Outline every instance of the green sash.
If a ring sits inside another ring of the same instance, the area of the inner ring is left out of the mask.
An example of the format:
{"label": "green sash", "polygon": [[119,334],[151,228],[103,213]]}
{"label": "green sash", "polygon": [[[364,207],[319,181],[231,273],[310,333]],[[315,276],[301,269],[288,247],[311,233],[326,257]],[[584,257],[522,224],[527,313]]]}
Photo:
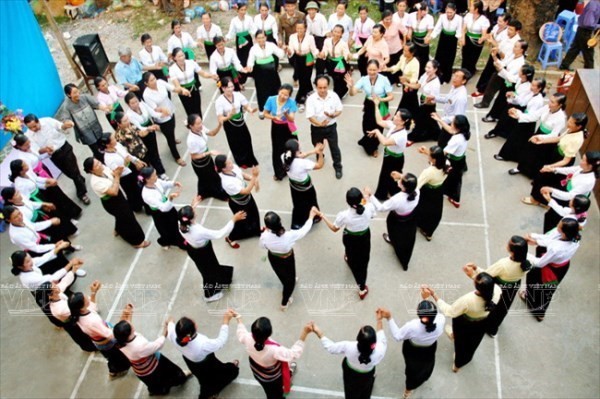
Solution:
{"label": "green sash", "polygon": [[556,147],[557,149],[558,154],[562,157],[566,156],[565,155],[560,145],[560,144]]}
{"label": "green sash", "polygon": [[383,119],[385,119],[390,116],[389,110],[389,106],[387,102],[380,102],[379,105],[379,110],[381,115]]}
{"label": "green sash", "polygon": [[313,52],[309,52],[306,56],[306,66],[313,66],[315,62],[315,59],[312,53]]}
{"label": "green sash", "polygon": [[345,65],[343,61],[344,61],[344,57],[342,56],[341,56],[333,58],[331,57],[328,58],[332,61],[337,63],[334,69],[334,72],[341,73],[345,73],[346,71]]}
{"label": "green sash", "polygon": [[358,231],[355,232],[344,229],[343,234],[346,234],[356,236],[362,236],[368,233],[369,232],[369,228],[366,229],[361,231]]}
{"label": "green sash", "polygon": [[481,33],[473,33],[467,30],[466,35],[473,39],[479,39],[483,36],[482,35]]}
{"label": "green sash", "polygon": [[241,110],[237,113],[232,116],[230,120],[238,122],[239,121],[243,120],[243,114]]}
{"label": "green sash", "polygon": [[266,36],[272,35],[273,34],[273,30],[267,30],[264,32]]}
{"label": "green sash", "polygon": [[243,32],[239,32],[236,34],[237,40],[237,45],[238,47],[242,47],[249,43],[248,42],[247,36],[248,38],[250,35],[248,31],[241,31]]}
{"label": "green sash", "polygon": [[464,159],[465,157],[465,155],[460,156],[456,156],[452,154],[447,154],[447,156],[450,160],[459,161]]}
{"label": "green sash", "polygon": [[147,121],[139,125],[142,127],[147,127],[152,125],[152,121],[153,120],[149,119]]}
{"label": "green sash", "polygon": [[194,79],[190,82],[185,84],[181,84],[181,86],[189,90],[193,88],[195,85],[196,84],[196,80]]}
{"label": "green sash", "polygon": [[541,125],[540,123],[540,129],[543,133],[547,135],[548,134],[552,133],[552,129],[546,126],[542,123]]}
{"label": "green sash", "polygon": [[428,183],[426,183],[425,186],[431,189],[438,189],[442,187],[443,186],[443,182],[442,184],[435,185]]}
{"label": "green sash", "polygon": [[258,65],[264,65],[272,63],[274,63],[275,60],[272,54],[270,56],[262,58],[257,58],[255,62]]}
{"label": "green sash", "polygon": [[427,31],[421,32],[414,31],[413,34],[415,36],[419,38],[422,38],[426,36],[427,35]]}
{"label": "green sash", "polygon": [[442,33],[449,36],[454,36],[456,33],[456,31],[448,31],[442,28]]}
{"label": "green sash", "polygon": [[204,45],[207,46],[214,46],[214,43],[213,42],[208,40],[204,40]]}
{"label": "green sash", "polygon": [[195,60],[195,54],[193,50],[190,48],[186,47],[181,50],[185,53],[187,59],[191,60]]}
{"label": "green sash", "polygon": [[224,68],[219,68],[218,71],[225,72],[230,72],[232,77],[234,80],[235,81],[239,76],[239,72],[235,69],[233,65],[229,65],[228,67]]}
{"label": "green sash", "polygon": [[112,105],[112,110],[110,111],[109,116],[110,121],[114,121],[116,114],[117,111],[115,111],[119,108],[120,104],[118,100]]}
{"label": "green sash", "polygon": [[391,156],[395,158],[400,158],[404,156],[404,154],[402,153],[396,153],[388,149],[390,148],[386,147],[384,149],[384,156]]}

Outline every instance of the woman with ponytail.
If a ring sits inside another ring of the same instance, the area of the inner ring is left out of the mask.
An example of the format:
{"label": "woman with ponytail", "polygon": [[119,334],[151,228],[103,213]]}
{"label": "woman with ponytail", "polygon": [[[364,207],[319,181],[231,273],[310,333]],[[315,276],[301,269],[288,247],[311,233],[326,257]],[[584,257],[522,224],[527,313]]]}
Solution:
{"label": "woman with ponytail", "polygon": [[167,328],[168,332],[167,337],[182,354],[183,359],[191,372],[197,379],[200,385],[199,399],[207,399],[216,397],[224,388],[237,378],[239,371],[239,359],[232,362],[224,363],[215,357],[215,352],[224,347],[227,341],[229,333],[229,322],[235,316],[232,310],[228,309],[223,316],[223,320],[218,337],[211,339],[198,332],[196,323],[191,319],[182,316],[176,324],[169,319]]}
{"label": "woman with ponytail", "polygon": [[356,341],[343,341],[335,342],[328,338],[316,324],[312,323],[312,329],[319,338],[324,348],[331,354],[342,354],[345,356],[342,362],[344,389],[345,398],[352,399],[367,399],[371,397],[372,392],[375,380],[376,367],[384,358],[387,348],[387,340],[383,328],[382,315],[378,311],[376,330],[372,327],[368,325],[361,327],[357,335]]}
{"label": "woman with ponytail", "polygon": [[462,269],[468,277],[475,278],[480,272],[485,272],[494,278],[495,283],[502,289],[502,295],[500,300],[497,305],[487,318],[487,326],[486,333],[492,337],[495,337],[498,331],[500,325],[506,316],[519,289],[521,280],[531,270],[531,264],[527,259],[527,242],[523,237],[515,235],[511,237],[507,245],[507,249],[509,256],[499,260],[484,271],[473,263],[467,263]]}
{"label": "woman with ponytail", "polygon": [[565,207],[561,206],[549,193],[544,192],[544,196],[548,202],[549,209],[544,216],[544,233],[548,232],[556,227],[558,223],[562,218],[569,217],[577,220],[580,226],[580,230],[582,230],[587,222],[588,215],[588,211],[591,205],[591,202],[587,195],[581,194],[577,195],[569,201],[569,206]]}
{"label": "woman with ponytail", "polygon": [[313,224],[314,219],[319,213],[318,208],[314,207],[310,210],[308,219],[300,229],[287,232],[281,222],[281,218],[274,212],[268,211],[263,219],[266,227],[260,238],[260,246],[268,250],[268,258],[272,268],[283,285],[281,305],[281,310],[286,311],[289,306],[293,301],[292,294],[294,290],[296,281],[295,255],[293,248],[296,242],[308,234]]}
{"label": "woman with ponytail", "polygon": [[120,189],[120,179],[124,169],[122,166],[116,167],[113,172],[101,162],[91,156],[83,162],[84,171],[91,175],[90,185],[95,194],[100,197],[103,208],[111,215],[115,218],[114,233],[115,236],[120,236],[127,242],[135,248],[144,248],[150,245],[150,242],[145,240],[144,233],[128,203]]}
{"label": "woman with ponytail", "polygon": [[162,335],[152,342],[147,340],[144,336],[137,332],[131,322],[133,314],[133,305],[128,303],[122,313],[120,321],[113,328],[114,335],[121,353],[128,359],[135,374],[147,387],[150,396],[157,395],[168,395],[171,387],[183,385],[192,373],[188,370],[184,372],[180,367],[175,364],[160,351],[164,345],[168,332],[168,323],[172,320],[170,319],[165,322]]}
{"label": "woman with ponytail", "polygon": [[270,338],[272,333],[272,326],[270,320],[264,316],[255,320],[251,327],[250,333],[243,323],[241,315],[234,311],[234,317],[238,320],[237,335],[238,341],[244,345],[249,356],[250,367],[255,378],[264,389],[267,399],[281,399],[290,392],[292,379],[297,367],[295,360],[299,359],[303,352],[306,338],[313,330],[310,322],[304,326],[298,339],[291,348],[287,348]]}
{"label": "woman with ponytail", "polygon": [[433,289],[426,285],[422,286],[422,291],[427,292],[435,300],[440,311],[447,317],[452,317],[452,326],[446,326],[445,330],[450,339],[454,341],[454,362],[451,370],[455,373],[471,361],[486,332],[488,317],[502,297],[502,290],[496,285],[492,276],[485,272],[481,272],[474,277],[475,290],[462,296],[450,304],[439,298]]}
{"label": "woman with ponytail", "polygon": [[[324,158],[323,153],[324,147],[324,143],[317,143],[312,151],[305,153],[301,152],[298,139],[290,139],[285,144],[285,151],[281,156],[284,171],[286,172],[289,179],[290,188],[293,206],[292,213],[291,229],[295,230],[301,228],[306,222],[313,207],[319,208],[317,201],[317,195],[310,176],[308,172],[312,170],[317,170],[322,168],[324,164]],[[314,154],[318,157],[316,162],[305,159],[309,156]],[[317,217],[314,222],[319,222],[321,217]]]}
{"label": "woman with ponytail", "polygon": [[98,313],[96,302],[96,295],[101,286],[100,282],[96,280],[91,284],[91,296],[87,297],[83,293],[79,292],[74,293],[68,300],[68,305],[71,316],[71,322],[77,324],[80,328],[93,342],[95,346],[107,360],[110,379],[124,376],[130,368],[130,363],[126,356],[118,349],[117,342],[113,334],[112,325],[103,319]]}
{"label": "woman with ponytail", "polygon": [[236,240],[260,236],[261,232],[259,212],[255,201],[252,195],[252,189],[259,190],[259,171],[258,167],[251,168],[251,174],[245,173],[226,156],[221,154],[215,157],[216,172],[220,174],[222,187],[229,197],[228,204],[233,214],[242,211],[246,213],[246,218],[238,222],[230,233],[225,239],[229,246],[235,249],[240,248]]}
{"label": "woman with ponytail", "polygon": [[379,109],[379,98],[374,98],[376,122],[380,127],[389,129],[385,136],[378,128],[368,132],[369,135],[377,138],[378,142],[384,146],[384,155],[375,196],[381,201],[385,201],[391,196],[399,192],[398,186],[391,174],[394,171],[402,173],[405,161],[404,154],[407,142],[407,129],[410,129],[412,121],[412,116],[410,112],[403,108],[399,108],[394,115],[391,121],[384,121]]}
{"label": "woman with ponytail", "polygon": [[366,284],[367,276],[367,271],[370,258],[371,243],[370,222],[376,216],[376,211],[373,204],[367,203],[362,192],[357,187],[353,187],[346,192],[346,201],[350,208],[338,213],[334,222],[329,221],[323,213],[319,214],[326,224],[334,233],[343,228],[344,260],[349,267],[353,275],[358,288],[358,294],[361,301],[367,296],[369,289]]}
{"label": "woman with ponytail", "polygon": [[245,219],[246,215],[243,211],[236,212],[231,220],[221,230],[210,230],[195,222],[196,215],[194,210],[200,203],[202,197],[196,197],[190,206],[185,206],[180,209],[178,213],[179,225],[179,230],[186,243],[186,248],[188,255],[194,262],[203,279],[204,298],[205,302],[211,302],[219,300],[223,297],[223,290],[228,288],[232,280],[233,268],[234,267],[220,264],[214,252],[211,240],[220,239],[229,234],[233,229],[235,223]]}
{"label": "woman with ponytail", "polygon": [[447,177],[450,169],[446,162],[446,157],[441,147],[434,145],[428,149],[422,145],[418,150],[419,153],[424,154],[428,156],[430,166],[423,170],[418,178],[417,186],[421,194],[416,211],[417,226],[421,234],[425,237],[427,241],[431,241],[434,233],[438,226],[441,220],[443,211],[443,184]]}
{"label": "woman with ponytail", "polygon": [[403,175],[395,171],[391,173],[401,190],[401,191],[389,199],[382,203],[372,194],[370,189],[367,186],[364,191],[367,198],[375,207],[378,212],[389,212],[386,219],[387,231],[389,232],[383,234],[383,238],[387,243],[392,245],[402,268],[407,271],[414,247],[416,232],[416,227],[415,210],[419,202],[420,192],[417,186],[417,177],[409,173]]}
{"label": "woman with ponytail", "polygon": [[579,232],[580,226],[577,220],[568,217],[561,220],[556,229],[544,234],[529,234],[525,237],[529,245],[534,245],[546,248],[546,252],[539,257],[529,256],[533,268],[527,276],[525,290],[519,292],[520,298],[525,301],[529,310],[538,321],[543,321],[546,312],[554,294],[569,269],[571,260],[579,248],[579,241],[581,237]]}
{"label": "woman with ponytail", "polygon": [[[159,179],[156,170],[150,166],[146,166],[140,172],[140,178],[143,185],[142,192],[142,196],[144,203],[148,206],[156,228],[160,236],[157,241],[164,250],[168,250],[173,245],[185,250],[186,248],[183,238],[179,232],[177,212],[172,201],[180,195],[181,185],[179,182],[166,181]],[[175,188],[175,191],[168,191]]]}
{"label": "woman with ponytail", "polygon": [[430,116],[436,109],[436,105],[434,101],[427,100],[429,96],[438,97],[440,94],[440,87],[441,85],[439,77],[440,62],[435,59],[427,61],[425,68],[425,73],[423,73],[418,82],[414,84],[414,88],[417,89],[418,101],[419,106],[415,113],[414,118],[415,122],[414,127],[410,133],[409,143],[419,142],[431,140],[435,140],[434,134],[439,130],[436,122]]}
{"label": "woman with ponytail", "polygon": [[417,306],[417,318],[406,323],[400,328],[392,316],[391,312],[384,308],[380,308],[376,311],[388,320],[391,333],[395,341],[404,341],[402,350],[405,363],[405,390],[402,399],[407,399],[411,396],[413,391],[419,387],[431,377],[435,366],[435,357],[438,337],[444,332],[445,319],[444,315],[438,312],[434,303],[427,300],[429,293],[422,289],[421,294],[424,299]]}

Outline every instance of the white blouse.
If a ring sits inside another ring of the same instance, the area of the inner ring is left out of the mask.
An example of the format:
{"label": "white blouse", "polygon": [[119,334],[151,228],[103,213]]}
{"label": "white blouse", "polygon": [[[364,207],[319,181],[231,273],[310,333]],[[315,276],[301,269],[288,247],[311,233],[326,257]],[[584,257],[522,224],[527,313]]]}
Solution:
{"label": "white blouse", "polygon": [[194,48],[198,46],[196,42],[189,33],[185,32],[181,32],[181,37],[178,37],[174,34],[170,36],[167,43],[168,53],[171,54],[175,48]]}
{"label": "white blouse", "polygon": [[160,62],[165,63],[169,60],[168,59],[161,48],[153,45],[151,52],[148,52],[145,47],[140,50],[138,54],[141,62],[144,66],[153,66]]}
{"label": "white blouse", "polygon": [[514,83],[518,82],[520,80],[519,73],[522,67],[525,63],[525,59],[523,55],[517,58],[511,56],[506,60],[508,61],[505,67],[501,69],[498,73],[498,75],[507,81]]}
{"label": "white blouse", "polygon": [[267,58],[273,55],[279,58],[283,58],[285,54],[283,50],[273,43],[269,42],[265,42],[265,48],[261,48],[259,44],[254,44],[250,50],[247,63],[247,67],[253,67],[256,60]]}
{"label": "white blouse", "polygon": [[435,23],[432,15],[427,14],[419,21],[417,17],[417,12],[414,12],[409,15],[408,23],[407,27],[411,28],[413,32],[421,33],[429,31],[434,29]]}
{"label": "white blouse", "polygon": [[222,55],[217,51],[213,52],[210,58],[209,65],[209,70],[211,74],[216,75],[218,69],[223,69],[228,68],[231,64],[238,71],[242,72],[244,68],[241,63],[234,49],[228,48],[224,48],[224,54]]}
{"label": "white blouse", "polygon": [[527,81],[523,82],[519,80],[515,87],[515,97],[508,99],[509,104],[514,104],[523,107],[527,106],[528,102],[533,98],[533,93],[531,90],[531,82]]}
{"label": "white blouse", "polygon": [[371,220],[376,216],[376,209],[372,203],[368,203],[364,205],[364,211],[360,216],[355,209],[350,207],[347,209],[338,213],[334,222],[334,226],[341,228],[343,227],[350,232],[361,232],[366,230],[369,228]]}
{"label": "white blouse", "polygon": [[140,101],[140,109],[141,113],[137,113],[130,108],[126,111],[126,115],[129,119],[132,125],[141,130],[145,130],[145,127],[141,126],[147,124],[150,120],[150,123],[154,122],[150,118],[160,118],[161,114],[155,111],[143,101]]}
{"label": "white blouse", "polygon": [[49,220],[34,223],[24,218],[23,219],[24,226],[9,225],[9,237],[12,243],[23,250],[36,252],[37,253],[44,253],[54,249],[55,245],[51,243],[47,244],[39,244],[41,238],[38,232],[49,228],[53,223]]}
{"label": "white blouse", "polygon": [[377,199],[374,195],[370,196],[370,200],[373,204],[378,212],[384,212],[393,211],[400,216],[406,216],[412,213],[418,204],[420,195],[420,191],[418,189],[415,191],[416,195],[415,198],[411,201],[408,200],[408,194],[401,191],[382,203]]}
{"label": "white blouse", "polygon": [[[295,158],[290,165],[289,169],[286,173],[289,178],[297,182],[305,182],[309,177],[308,172],[314,169],[316,163],[308,159],[299,158]],[[284,155],[282,154],[281,158],[283,163]]]}
{"label": "white blouse", "polygon": [[385,150],[392,152],[396,154],[400,154],[404,152],[406,148],[407,140],[407,133],[406,129],[397,130],[393,122],[387,120],[386,123],[388,130],[385,137],[394,141],[395,145],[386,146]]}
{"label": "white blouse", "polygon": [[431,81],[429,77],[425,72],[419,79],[418,82],[420,85],[418,92],[419,98],[422,96],[431,96],[435,97],[439,96],[440,92],[441,84],[439,79],[436,75]]}
{"label": "white blouse", "polygon": [[23,218],[26,220],[33,222],[33,220],[34,212],[42,207],[42,204],[38,202],[33,202],[26,198],[22,198],[23,204],[23,205],[12,205],[16,207],[23,214]]}
{"label": "white blouse", "polygon": [[201,40],[206,43],[207,42],[212,42],[216,36],[223,36],[222,30],[219,25],[212,23],[208,32],[203,24],[198,27],[196,32],[197,36],[197,39]]}
{"label": "white blouse", "polygon": [[[42,270],[39,267],[43,266],[47,262],[56,258],[54,251],[50,251],[39,257],[32,258],[33,264],[32,270],[25,272],[20,272],[18,276],[22,285],[31,290],[35,290],[40,287],[43,283],[48,282],[61,280],[67,273],[65,268],[61,268],[52,274],[43,274]],[[72,275],[74,273],[68,272]]]}
{"label": "white blouse", "polygon": [[361,48],[362,44],[359,40],[359,38],[367,38],[371,35],[373,27],[376,23],[368,16],[365,21],[366,22],[362,22],[360,18],[356,18],[354,25],[353,39],[356,46]]}
{"label": "white blouse", "polygon": [[194,81],[195,77],[195,73],[199,73],[202,69],[195,61],[189,60],[185,60],[183,69],[176,63],[170,66],[169,71],[170,77],[169,75],[170,80],[177,80],[180,85],[188,84]]}
{"label": "white blouse", "polygon": [[173,91],[175,88],[173,85],[158,78],[157,83],[157,89],[155,90],[148,87],[144,90],[143,97],[144,101],[153,109],[161,107],[169,110],[170,115],[166,117],[162,117],[162,116],[154,118],[157,123],[163,123],[171,120],[175,112],[175,107],[168,95],[169,91]]}
{"label": "white blouse", "polygon": [[454,36],[459,40],[462,36],[463,18],[457,14],[450,21],[446,15],[442,13],[439,18],[431,35],[431,40],[437,37],[444,31],[450,33],[454,32]]}
{"label": "white blouse", "polygon": [[275,254],[288,254],[293,248],[295,242],[307,235],[313,225],[313,221],[310,217],[305,223],[302,228],[295,230],[286,230],[284,234],[278,237],[276,234],[267,229],[261,234],[259,241],[260,247],[264,248]]}
{"label": "white blouse", "polygon": [[445,317],[441,312],[436,315],[434,322],[436,326],[434,331],[430,332],[426,332],[426,326],[421,323],[420,319],[414,319],[406,323],[400,329],[392,317],[389,321],[389,325],[393,338],[397,341],[409,340],[419,346],[429,346],[435,343],[439,337],[444,331]]}
{"label": "white blouse", "polygon": [[522,123],[536,122],[539,121],[540,123],[539,127],[544,131],[550,131],[544,136],[548,137],[558,137],[566,127],[567,116],[564,110],[560,109],[554,113],[550,112],[549,106],[546,105],[539,109],[531,112],[524,113],[520,111],[517,111],[518,121]]}
{"label": "white blouse", "polygon": [[324,42],[323,51],[328,57],[332,58],[336,58],[342,56],[346,59],[350,54],[350,52],[348,44],[343,38],[338,41],[334,46],[332,38],[327,38]]}
{"label": "white blouse", "polygon": [[96,97],[98,101],[101,105],[110,106],[114,104],[119,102],[119,98],[124,98],[127,93],[127,91],[121,89],[113,85],[108,87],[109,93],[98,92]]}
{"label": "white blouse", "polygon": [[[49,306],[51,314],[57,319],[64,323],[68,321],[71,315],[70,310],[68,306],[68,297],[63,293],[73,282],[75,277],[73,272],[69,271],[58,283],[57,286],[60,291],[59,298],[61,299],[54,301],[50,301]],[[94,303],[91,301],[90,305]]]}
{"label": "white blouse", "polygon": [[309,53],[309,52],[313,54],[313,56],[317,56],[319,51],[316,47],[315,41],[312,35],[305,35],[302,41],[299,43],[298,34],[294,32],[289,39],[288,48],[298,55],[303,56]]}
{"label": "white blouse", "polygon": [[541,268],[550,264],[562,264],[570,260],[575,254],[580,244],[579,242],[568,241],[564,241],[559,238],[552,237],[551,235],[535,234],[531,234],[532,238],[536,240],[539,246],[546,247],[547,250],[545,254],[540,257],[538,257],[528,254],[528,259],[534,268]]}
{"label": "white blouse", "polygon": [[234,196],[240,194],[240,191],[246,187],[246,183],[243,176],[241,169],[237,165],[233,165],[233,169],[232,172],[233,176],[228,174],[224,174],[223,172],[219,173],[221,180],[222,186],[226,193],[230,196]]}
{"label": "white blouse", "polygon": [[247,98],[243,94],[233,91],[233,102],[231,102],[223,95],[219,96],[219,97],[215,102],[215,110],[217,116],[226,116],[230,113],[233,108],[237,113],[241,112],[242,108],[246,106],[248,102]]}
{"label": "white blouse", "polygon": [[307,33],[316,36],[320,37],[324,37],[329,31],[329,27],[326,19],[324,15],[318,12],[315,15],[313,20],[308,14],[306,17],[307,29]]}
{"label": "white blouse", "polygon": [[447,154],[452,155],[456,157],[462,157],[466,152],[468,145],[467,141],[463,134],[453,134],[447,145],[443,150]]}
{"label": "white blouse", "polygon": [[254,17],[253,22],[256,30],[262,30],[266,33],[267,31],[271,31],[275,41],[279,43],[278,33],[278,29],[277,20],[270,14],[267,15],[267,18],[263,19],[261,15],[259,14]]}
{"label": "white blouse", "polygon": [[256,27],[253,22],[252,18],[249,16],[247,14],[242,22],[238,16],[231,19],[230,26],[229,30],[226,36],[227,40],[235,40],[237,34],[246,31],[253,36],[256,32]]}
{"label": "white blouse", "polygon": [[175,325],[173,322],[169,322],[168,327],[168,333],[167,338],[175,345],[176,349],[180,351],[185,358],[196,363],[203,361],[206,357],[222,348],[227,342],[229,331],[228,325],[224,324],[221,327],[217,338],[211,339],[199,333],[190,341],[184,346],[180,346],[177,342],[177,337],[175,329]]}
{"label": "white blouse", "polygon": [[40,161],[40,155],[37,150],[37,145],[31,143],[30,151],[23,151],[15,148],[11,151],[15,153],[17,159],[21,159],[29,168],[29,170],[33,170],[37,166]]}
{"label": "white blouse", "polygon": [[357,346],[357,341],[346,341],[334,342],[325,336],[321,337],[321,342],[324,348],[331,354],[344,354],[346,358],[348,365],[353,369],[360,372],[370,372],[378,364],[383,360],[387,349],[387,339],[383,330],[379,330],[377,333],[377,340],[375,348],[370,356],[370,362],[366,364],[363,364],[359,362],[360,353]]}
{"label": "white blouse", "polygon": [[174,186],[174,182],[168,182],[161,179],[157,179],[154,187],[150,187],[144,186],[142,190],[142,198],[147,205],[151,208],[163,212],[168,212],[172,209],[174,205],[168,198],[167,194],[168,190]]}
{"label": "white blouse", "polygon": [[52,147],[55,152],[64,145],[66,141],[66,135],[62,129],[62,122],[52,118],[45,117],[43,118],[39,118],[40,130],[35,132],[28,130],[25,134],[37,148]]}
{"label": "white blouse", "polygon": [[132,341],[128,342],[125,346],[119,347],[120,351],[131,361],[140,360],[155,354],[157,352],[164,346],[165,341],[165,337],[162,335],[153,341],[148,341],[142,334],[134,333],[134,337]]}
{"label": "white blouse", "polygon": [[353,23],[351,18],[345,13],[340,19],[336,13],[329,16],[328,23],[328,27],[331,32],[336,25],[340,25],[344,27],[344,31],[342,35],[342,39],[346,42],[350,39],[350,34],[353,30]]}
{"label": "white blouse", "polygon": [[188,151],[191,155],[204,153],[208,151],[208,138],[207,134],[210,130],[204,125],[200,133],[195,133],[188,129],[187,145]]}
{"label": "white blouse", "polygon": [[129,153],[125,147],[121,144],[117,143],[115,152],[105,152],[104,157],[104,162],[106,166],[110,169],[114,171],[117,167],[121,166],[125,167],[121,175],[122,177],[127,176],[132,173],[131,169],[129,168],[129,164],[124,161],[129,155],[131,163],[140,160]]}
{"label": "white blouse", "polygon": [[485,33],[490,26],[490,22],[485,16],[481,15],[476,19],[474,21],[474,17],[472,13],[468,13],[464,18],[463,26],[467,27],[467,31],[476,34],[481,34]]}
{"label": "white blouse", "polygon": [[199,224],[194,224],[190,226],[189,231],[184,233],[182,231],[181,234],[190,246],[194,248],[201,248],[207,245],[210,241],[222,238],[228,235],[233,230],[234,226],[234,222],[230,220],[224,227],[219,230],[212,230],[205,227]]}
{"label": "white blouse", "polygon": [[583,173],[580,166],[574,166],[570,167],[566,167],[556,168],[554,172],[558,174],[561,174],[566,176],[571,175],[571,190],[568,191],[553,189],[551,196],[559,200],[568,201],[575,197],[577,194],[589,195],[594,189],[596,178],[593,172]]}
{"label": "white blouse", "polygon": [[45,184],[48,179],[35,175],[30,168],[25,177],[19,176],[15,178],[14,183],[14,187],[22,194],[24,198],[29,198],[38,189],[44,190],[46,188]]}

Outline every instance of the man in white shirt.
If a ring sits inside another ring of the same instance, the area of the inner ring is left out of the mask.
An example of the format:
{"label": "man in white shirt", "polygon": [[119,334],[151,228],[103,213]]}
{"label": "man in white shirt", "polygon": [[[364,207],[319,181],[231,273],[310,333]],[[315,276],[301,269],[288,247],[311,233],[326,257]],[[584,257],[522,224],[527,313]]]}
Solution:
{"label": "man in white shirt", "polygon": [[62,123],[52,118],[43,118],[40,120],[35,114],[29,114],[24,117],[24,122],[28,128],[26,135],[30,140],[38,145],[40,154],[48,154],[52,162],[68,177],[74,181],[78,198],[86,205],[90,204],[90,200],[87,194],[85,179],[82,175],[79,168],[77,159],[73,152],[73,148],[70,143],[66,140],[66,135],[63,131],[74,126],[72,121],[66,120]]}
{"label": "man in white shirt", "polygon": [[339,96],[334,92],[329,89],[330,78],[326,75],[320,75],[316,81],[316,91],[307,98],[306,103],[306,116],[311,124],[311,138],[312,144],[323,143],[325,139],[329,145],[335,171],[336,178],[341,179],[343,175],[342,171],[341,152],[338,145],[337,124],[336,118],[342,113],[343,107]]}

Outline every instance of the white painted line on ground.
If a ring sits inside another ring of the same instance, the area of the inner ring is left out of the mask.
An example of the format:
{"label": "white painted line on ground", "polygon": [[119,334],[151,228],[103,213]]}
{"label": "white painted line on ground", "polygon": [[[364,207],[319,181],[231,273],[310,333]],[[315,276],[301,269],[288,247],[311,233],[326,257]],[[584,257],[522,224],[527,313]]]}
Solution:
{"label": "white painted line on ground", "polygon": [[[485,184],[483,172],[481,147],[479,125],[479,116],[477,110],[474,110],[475,116],[476,142],[479,167],[480,184],[483,218],[485,227],[484,231],[486,255],[487,264],[491,265],[490,245],[487,212],[485,196]],[[499,348],[498,339],[494,339],[494,353],[497,387],[497,391],[498,399],[502,399],[502,391]]]}

